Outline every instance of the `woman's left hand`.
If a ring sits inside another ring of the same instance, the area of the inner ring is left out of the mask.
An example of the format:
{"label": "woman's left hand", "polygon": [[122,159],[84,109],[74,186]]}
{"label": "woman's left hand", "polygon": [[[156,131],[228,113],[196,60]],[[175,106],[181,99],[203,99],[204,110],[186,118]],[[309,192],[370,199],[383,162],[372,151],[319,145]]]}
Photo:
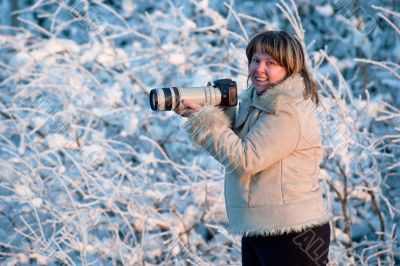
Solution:
{"label": "woman's left hand", "polygon": [[186,108],[182,110],[175,110],[175,114],[176,113],[184,117],[189,117],[189,118],[193,116],[194,114],[200,110],[202,106],[200,105],[185,99],[182,103],[184,104]]}

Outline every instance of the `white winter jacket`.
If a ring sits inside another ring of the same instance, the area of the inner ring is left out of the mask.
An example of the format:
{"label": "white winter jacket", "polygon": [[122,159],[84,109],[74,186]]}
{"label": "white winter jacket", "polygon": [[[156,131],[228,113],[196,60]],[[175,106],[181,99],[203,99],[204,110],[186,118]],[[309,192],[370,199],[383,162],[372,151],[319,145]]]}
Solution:
{"label": "white winter jacket", "polygon": [[243,92],[238,112],[225,112],[220,108],[213,106],[204,107],[191,118],[185,122],[184,127],[195,143],[199,144],[221,163],[225,166],[225,200],[229,223],[229,232],[244,235],[270,235],[293,231],[298,232],[308,227],[324,223],[329,220],[329,215],[324,205],[321,191],[318,182],[319,167],[323,152],[319,120],[316,114],[315,105],[310,98],[304,99],[304,84],[303,79],[298,73],[287,78],[281,83],[259,96],[252,88]]}

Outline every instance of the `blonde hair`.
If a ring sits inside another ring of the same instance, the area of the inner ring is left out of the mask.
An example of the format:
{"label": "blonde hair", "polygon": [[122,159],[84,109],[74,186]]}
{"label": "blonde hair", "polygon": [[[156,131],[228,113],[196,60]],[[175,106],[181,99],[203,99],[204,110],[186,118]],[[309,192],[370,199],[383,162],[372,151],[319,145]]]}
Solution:
{"label": "blonde hair", "polygon": [[303,77],[305,85],[305,98],[311,97],[312,101],[318,104],[319,102],[319,98],[315,81],[312,77],[306,65],[305,57],[302,45],[298,39],[284,31],[266,31],[253,36],[247,46],[246,50],[246,54],[248,61],[248,65],[250,65],[254,53],[256,52],[269,54],[280,65],[286,69],[286,77],[299,73]]}

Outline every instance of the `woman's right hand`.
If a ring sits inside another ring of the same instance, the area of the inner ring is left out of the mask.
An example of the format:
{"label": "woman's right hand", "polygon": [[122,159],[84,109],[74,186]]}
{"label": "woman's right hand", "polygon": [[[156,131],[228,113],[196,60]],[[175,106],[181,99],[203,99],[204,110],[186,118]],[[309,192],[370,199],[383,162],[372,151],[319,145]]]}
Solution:
{"label": "woman's right hand", "polygon": [[176,109],[175,112],[176,113],[181,116],[184,117],[190,118],[191,117],[197,112],[199,111],[202,106],[198,104],[192,102],[188,100],[183,100],[182,102],[185,107],[184,109]]}

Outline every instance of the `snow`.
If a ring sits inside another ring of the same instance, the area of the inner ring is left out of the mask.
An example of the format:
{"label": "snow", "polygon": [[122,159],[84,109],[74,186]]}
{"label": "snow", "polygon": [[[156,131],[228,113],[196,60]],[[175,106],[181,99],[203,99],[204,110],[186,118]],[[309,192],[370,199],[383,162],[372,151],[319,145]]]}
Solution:
{"label": "snow", "polygon": [[136,115],[130,113],[126,115],[125,114],[123,126],[124,130],[124,136],[126,136],[133,135],[137,129],[137,128],[139,121]]}
{"label": "snow", "polygon": [[28,53],[24,52],[20,52],[18,53],[12,57],[10,61],[10,65],[15,68],[17,68],[21,67],[25,65],[29,65],[33,63],[33,59],[32,58]]}
{"label": "snow", "polygon": [[121,98],[123,95],[123,91],[122,93],[121,86],[117,83],[116,83],[110,88],[106,88],[105,92],[104,101],[108,106],[117,106],[121,104]]}
{"label": "snow", "polygon": [[106,152],[102,146],[93,144],[94,145],[87,145],[82,148],[82,157],[83,165],[91,168],[95,168],[97,167],[104,162],[107,158]]}
{"label": "snow", "polygon": [[32,197],[32,193],[33,194],[31,190],[28,186],[24,185],[19,185],[21,186],[17,186],[15,189],[16,194],[20,197],[24,199],[26,199]]}
{"label": "snow", "polygon": [[59,150],[64,148],[67,149],[76,149],[78,148],[78,144],[74,140],[70,139],[68,139],[64,136],[61,134],[55,133],[57,134],[52,134],[47,136],[47,142],[50,150]]}
{"label": "snow", "polygon": [[42,206],[43,202],[41,198],[33,198],[31,202],[33,207],[36,208],[40,208]]}
{"label": "snow", "polygon": [[82,55],[78,58],[80,59],[80,63],[83,64],[90,63],[96,60],[96,59],[102,51],[102,44],[97,41],[96,41],[88,45],[91,45],[86,49],[81,49],[83,50]]}
{"label": "snow", "polygon": [[326,16],[332,16],[334,14],[334,10],[332,6],[329,4],[325,5],[322,5],[324,6],[318,5],[316,7],[316,11],[320,13],[321,15]]}
{"label": "snow", "polygon": [[137,8],[135,3],[131,0],[123,0],[122,3],[122,9],[124,12],[126,17],[131,16],[136,9]]}
{"label": "snow", "polygon": [[185,55],[181,53],[172,53],[171,55],[170,53],[168,60],[171,64],[179,66],[180,65],[184,63],[185,63],[186,59]]}
{"label": "snow", "polygon": [[[246,38],[261,30],[277,28],[300,33],[304,27],[305,44],[321,97],[319,112],[323,137],[324,157],[319,177],[325,200],[332,213],[333,236],[330,252],[331,263],[347,265],[396,265],[400,262],[399,221],[400,134],[399,52],[398,31],[400,13],[388,2],[359,1],[362,9],[359,16],[371,16],[376,23],[374,29],[367,34],[354,27],[355,21],[363,19],[352,12],[345,14],[332,3],[322,3],[316,0],[288,1],[274,1],[234,1],[225,5],[216,0],[168,1],[144,1],[134,0],[90,2],[83,0],[75,7],[83,17],[74,21],[70,10],[62,9],[57,1],[33,1],[20,0],[19,28],[10,28],[11,5],[7,1],[0,3],[2,14],[0,32],[0,227],[1,265],[115,265],[216,265],[240,264],[240,237],[228,235],[224,196],[224,168],[204,151],[192,144],[180,127],[185,120],[171,112],[154,112],[150,110],[148,98],[149,89],[172,86],[202,86],[221,78],[231,78],[237,81],[239,91],[245,88],[247,80]],[[88,27],[84,19],[91,19],[102,25]],[[299,26],[293,14],[295,5],[300,15]],[[347,231],[346,225],[351,225],[352,232]],[[379,232],[383,225],[383,241]],[[386,250],[383,258],[377,255]]]}

